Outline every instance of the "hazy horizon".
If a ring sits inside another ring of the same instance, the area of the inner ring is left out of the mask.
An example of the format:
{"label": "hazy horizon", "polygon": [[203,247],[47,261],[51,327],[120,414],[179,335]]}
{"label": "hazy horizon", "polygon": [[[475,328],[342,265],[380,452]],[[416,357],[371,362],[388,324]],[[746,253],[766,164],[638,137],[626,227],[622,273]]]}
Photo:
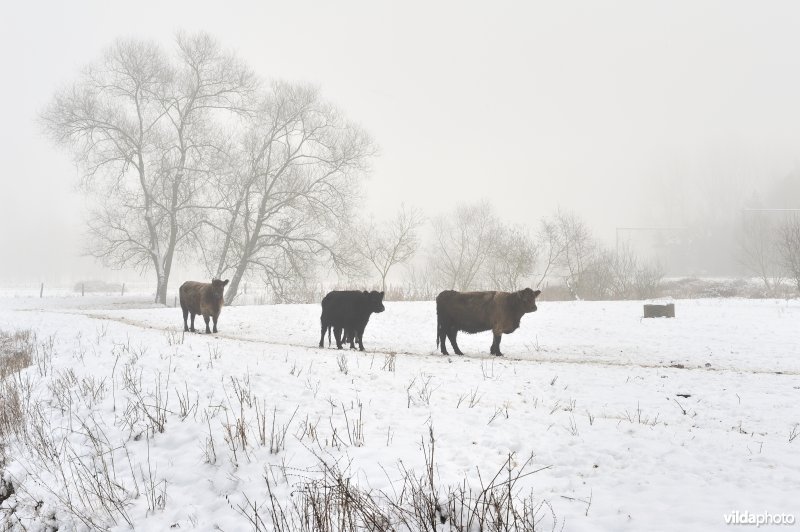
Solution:
{"label": "hazy horizon", "polygon": [[495,4],[452,2],[385,4],[367,2],[282,4],[278,3],[144,2],[133,8],[96,1],[81,4],[12,4],[1,9],[0,55],[8,73],[0,90],[7,109],[0,131],[3,191],[0,281],[90,278],[121,279],[131,274],[111,271],[81,254],[84,227],[83,200],[75,191],[77,172],[70,153],[54,147],[41,131],[38,116],[57,89],[70,83],[118,37],[149,38],[171,48],[176,30],[209,32],[225,47],[236,51],[261,77],[313,83],[352,120],[368,131],[379,145],[362,210],[381,218],[392,215],[401,203],[417,207],[429,217],[450,212],[457,203],[488,199],[505,221],[533,225],[559,207],[584,217],[599,238],[612,243],[618,227],[672,225],[705,210],[730,209],[740,195],[766,194],[772,182],[800,169],[800,59],[795,52],[800,45],[800,5],[794,3],[690,2],[655,4],[635,2],[558,4],[522,2]]}

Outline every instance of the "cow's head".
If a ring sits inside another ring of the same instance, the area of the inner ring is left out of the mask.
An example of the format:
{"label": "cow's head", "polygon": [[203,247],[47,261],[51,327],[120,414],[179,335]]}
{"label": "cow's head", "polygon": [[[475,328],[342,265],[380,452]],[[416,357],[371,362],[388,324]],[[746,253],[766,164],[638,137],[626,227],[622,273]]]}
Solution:
{"label": "cow's head", "polygon": [[367,296],[369,304],[369,310],[375,313],[379,313],[385,310],[383,303],[384,292],[370,291],[372,292],[367,293]]}
{"label": "cow's head", "polygon": [[229,280],[227,279],[223,281],[219,279],[212,279],[211,284],[212,293],[215,298],[220,299],[223,297],[224,290],[225,286],[229,283]]}
{"label": "cow's head", "polygon": [[534,312],[537,310],[536,302],[536,298],[540,295],[541,291],[539,290],[534,291],[530,288],[526,288],[522,290],[515,293],[515,294],[520,301],[523,309],[525,313]]}

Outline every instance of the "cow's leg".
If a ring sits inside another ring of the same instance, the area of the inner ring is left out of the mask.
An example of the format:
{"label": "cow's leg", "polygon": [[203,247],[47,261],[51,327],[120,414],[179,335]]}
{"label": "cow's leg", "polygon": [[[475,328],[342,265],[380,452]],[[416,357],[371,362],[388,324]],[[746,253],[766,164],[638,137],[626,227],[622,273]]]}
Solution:
{"label": "cow's leg", "polygon": [[493,331],[493,341],[490,350],[490,354],[498,356],[502,356],[500,349],[500,344],[502,333],[498,333]]}
{"label": "cow's leg", "polygon": [[[354,330],[357,335],[357,338],[359,346],[359,350],[361,351],[365,351],[362,340],[363,337],[363,333],[365,329],[364,327],[360,327]],[[352,341],[351,343],[351,347],[353,347]]]}
{"label": "cow's leg", "polygon": [[189,328],[187,322],[189,311],[188,313],[188,308],[184,307],[182,309],[184,325],[184,332],[188,332]]}
{"label": "cow's leg", "polygon": [[441,354],[445,355],[449,355],[446,345],[446,340],[448,336],[447,331],[444,327],[440,325],[437,332],[439,337],[439,342],[440,346]]}
{"label": "cow's leg", "polygon": [[205,330],[206,334],[210,334],[211,330],[209,326],[210,316],[207,314],[203,314],[203,318],[205,323]]}
{"label": "cow's leg", "polygon": [[334,326],[334,336],[336,341],[337,349],[342,349],[342,327],[338,326]]}
{"label": "cow's leg", "polygon": [[191,322],[190,329],[188,329],[192,332],[196,332],[195,327],[195,319],[196,315],[193,311],[191,314]]}
{"label": "cow's leg", "polygon": [[218,318],[218,314],[216,314],[212,316],[213,320],[213,333],[217,333],[218,331],[217,326]]}
{"label": "cow's leg", "polygon": [[[326,331],[329,327],[323,319],[321,319],[321,336],[320,340],[319,345],[320,348],[324,348],[324,340]],[[330,337],[329,339],[329,344],[330,342]]]}
{"label": "cow's leg", "polygon": [[345,334],[347,338],[345,341],[349,341],[350,347],[352,350],[356,349],[355,343],[358,338],[359,343],[360,345],[360,336],[357,328],[350,328],[346,330]]}
{"label": "cow's leg", "polygon": [[456,341],[458,330],[454,328],[452,328],[447,331],[447,335],[453,348],[455,355],[463,355],[463,353],[460,349]]}

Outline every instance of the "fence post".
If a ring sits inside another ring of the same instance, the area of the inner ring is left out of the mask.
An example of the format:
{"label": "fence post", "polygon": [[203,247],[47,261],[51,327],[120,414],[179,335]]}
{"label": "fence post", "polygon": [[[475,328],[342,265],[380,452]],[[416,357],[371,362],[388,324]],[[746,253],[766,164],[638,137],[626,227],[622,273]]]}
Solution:
{"label": "fence post", "polygon": [[177,296],[174,296],[174,300],[173,307],[177,307]]}
{"label": "fence post", "polygon": [[40,298],[44,297],[43,296],[43,292],[44,284],[42,281],[40,288]]}
{"label": "fence post", "polygon": [[124,296],[125,288],[125,283],[123,283],[122,286],[121,292],[121,296]]}
{"label": "fence post", "polygon": [[83,282],[81,285],[81,294],[83,298],[85,295],[85,285]]}

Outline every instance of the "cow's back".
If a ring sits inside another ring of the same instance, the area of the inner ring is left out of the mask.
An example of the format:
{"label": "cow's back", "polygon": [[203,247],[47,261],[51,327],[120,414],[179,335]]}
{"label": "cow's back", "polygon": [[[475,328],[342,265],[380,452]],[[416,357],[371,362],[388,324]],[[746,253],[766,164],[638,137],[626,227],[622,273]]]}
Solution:
{"label": "cow's back", "polygon": [[496,292],[492,291],[470,292],[460,292],[449,290],[440,293],[436,298],[437,308],[437,315],[441,325],[448,327],[453,327],[466,332],[472,333],[484,331],[492,328],[492,319],[494,312],[494,300]]}
{"label": "cow's back", "polygon": [[179,297],[181,306],[186,308],[192,312],[196,313],[200,313],[204,294],[206,290],[210,290],[211,284],[193,281],[186,281],[179,287]]}
{"label": "cow's back", "polygon": [[362,293],[358,291],[331,291],[323,299],[321,303],[322,307],[322,317],[325,321],[334,325],[347,326],[352,325],[356,320],[358,314],[359,304],[362,299]]}
{"label": "cow's back", "polygon": [[196,293],[206,286],[210,286],[210,283],[205,283],[194,281],[185,281],[179,288],[179,295],[187,294]]}

